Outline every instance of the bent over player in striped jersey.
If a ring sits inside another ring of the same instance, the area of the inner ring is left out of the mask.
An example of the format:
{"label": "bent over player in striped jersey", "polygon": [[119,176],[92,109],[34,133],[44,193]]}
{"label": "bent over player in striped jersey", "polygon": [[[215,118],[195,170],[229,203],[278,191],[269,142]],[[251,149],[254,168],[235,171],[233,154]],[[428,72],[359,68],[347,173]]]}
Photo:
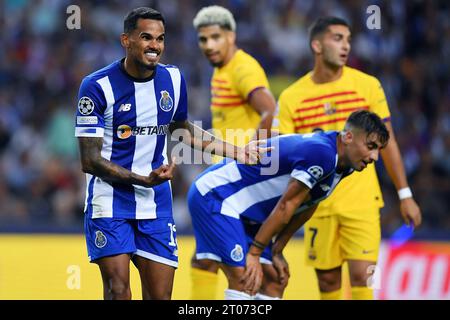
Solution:
{"label": "bent over player in striped jersey", "polygon": [[[314,55],[314,69],[287,88],[281,93],[278,104],[279,110],[278,122],[279,130],[283,134],[311,132],[316,129],[329,130],[341,130],[350,112],[361,109],[367,110],[377,113],[385,122],[391,136],[389,143],[381,153],[385,167],[399,192],[401,213],[406,223],[418,226],[421,222],[421,214],[408,186],[400,154],[390,121],[390,114],[383,89],[379,81],[374,77],[352,68],[345,66],[350,52],[350,39],[351,35],[347,22],[337,17],[325,17],[317,20],[310,30],[310,45]],[[353,299],[372,299],[374,292],[366,285],[377,259],[381,235],[379,210],[384,204],[374,165],[369,165],[367,170],[354,174],[337,187],[333,195],[320,204],[314,216],[305,226],[306,262],[315,268],[322,299],[341,299],[341,269],[344,261],[348,262]]]}
{"label": "bent over player in striped jersey", "polygon": [[[388,142],[389,134],[383,122],[376,114],[362,110],[351,114],[343,132],[332,131],[301,135],[295,134],[275,137],[268,140],[268,144],[275,148],[261,159],[261,165],[249,166],[226,160],[209,168],[196,179],[188,193],[188,205],[192,220],[196,242],[196,255],[198,259],[206,258],[217,261],[228,279],[228,288],[225,292],[225,299],[236,300],[251,300],[262,284],[260,292],[256,295],[256,299],[268,299],[281,298],[288,279],[289,272],[287,264],[282,256],[282,251],[287,242],[295,232],[313,213],[318,202],[330,195],[337,184],[354,170],[361,171],[369,164],[378,159],[379,152]],[[272,238],[278,234],[277,239],[272,247]]]}
{"label": "bent over player in striped jersey", "polygon": [[130,299],[129,266],[130,259],[140,271],[143,299],[171,299],[174,271],[178,264],[178,251],[176,237],[176,228],[172,214],[172,199],[170,181],[173,173],[174,161],[169,166],[166,153],[166,135],[179,128],[182,141],[195,148],[239,160],[244,163],[257,163],[260,153],[267,149],[258,147],[258,142],[253,142],[246,147],[236,147],[215,138],[199,128],[195,129],[202,133],[202,139],[194,137],[194,126],[187,119],[187,96],[185,80],[176,66],[158,64],[164,48],[165,20],[159,12],[150,8],[137,8],[127,15],[124,22],[124,32],[121,36],[121,44],[126,50],[126,57],[85,77],[80,87],[75,133],[79,141],[82,168],[86,175],[85,228],[87,248],[90,261],[98,264],[101,272],[105,299]]}
{"label": "bent over player in striped jersey", "polygon": [[[269,135],[276,106],[276,102],[269,89],[269,84],[264,70],[254,58],[236,46],[236,24],[232,14],[228,9],[214,5],[200,9],[193,21],[198,37],[198,44],[202,52],[214,68],[214,72],[211,81],[211,103],[212,125],[214,133],[228,142],[242,147],[253,137],[264,138]],[[191,261],[192,293],[192,299],[215,299],[218,281],[218,272],[219,266],[217,262],[206,258],[198,259],[194,256]],[[215,157],[214,162],[220,161],[219,157]]]}

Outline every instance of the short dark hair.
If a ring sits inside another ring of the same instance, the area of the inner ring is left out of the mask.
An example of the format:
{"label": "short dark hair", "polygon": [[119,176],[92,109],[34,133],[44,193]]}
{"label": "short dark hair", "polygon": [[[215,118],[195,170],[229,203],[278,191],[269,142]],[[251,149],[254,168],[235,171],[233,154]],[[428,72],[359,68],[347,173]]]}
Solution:
{"label": "short dark hair", "polygon": [[124,20],[124,31],[125,33],[129,33],[134,30],[136,29],[138,19],[147,19],[163,21],[162,22],[165,27],[165,20],[162,14],[158,11],[154,9],[147,7],[140,7],[135,9],[134,9],[126,15],[125,19]]}
{"label": "short dark hair", "polygon": [[321,17],[319,18],[310,26],[309,31],[309,43],[311,47],[311,43],[318,35],[322,34],[327,30],[330,25],[343,25],[349,28],[350,30],[350,27],[348,23],[343,19],[338,17],[332,16],[324,16],[326,17]]}
{"label": "short dark hair", "polygon": [[354,128],[358,128],[363,130],[369,135],[373,133],[377,134],[379,140],[383,147],[385,147],[390,137],[389,132],[386,126],[381,118],[376,114],[372,112],[365,110],[359,110],[352,113],[347,120],[346,125],[346,129],[350,127]]}

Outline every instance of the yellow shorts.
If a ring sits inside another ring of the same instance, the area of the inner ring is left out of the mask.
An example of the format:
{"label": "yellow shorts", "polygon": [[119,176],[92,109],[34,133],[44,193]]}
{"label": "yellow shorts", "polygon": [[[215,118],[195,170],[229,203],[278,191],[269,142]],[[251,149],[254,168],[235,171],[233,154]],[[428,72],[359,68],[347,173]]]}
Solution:
{"label": "yellow shorts", "polygon": [[305,242],[306,264],[312,266],[316,269],[325,270],[332,269],[342,265],[345,260],[353,260],[377,261],[381,237],[379,209],[370,209],[374,212],[365,212],[356,216],[365,217],[356,219],[354,214],[349,217],[341,215],[334,215],[314,218],[314,215],[305,225],[305,233],[304,240]]}

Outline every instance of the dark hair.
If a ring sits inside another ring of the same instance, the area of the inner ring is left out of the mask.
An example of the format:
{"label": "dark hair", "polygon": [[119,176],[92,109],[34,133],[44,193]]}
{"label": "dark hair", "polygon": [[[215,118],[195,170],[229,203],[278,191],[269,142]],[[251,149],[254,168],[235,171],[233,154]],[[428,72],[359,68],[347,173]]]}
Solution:
{"label": "dark hair", "polygon": [[373,133],[377,134],[379,140],[383,147],[387,144],[390,135],[388,130],[382,119],[376,114],[372,112],[365,110],[359,110],[352,113],[347,120],[346,127],[350,126],[350,127],[362,129],[369,135]]}
{"label": "dark hair", "polygon": [[323,33],[327,30],[330,25],[343,25],[349,28],[350,28],[349,24],[344,19],[333,16],[328,16],[324,17],[320,17],[310,26],[309,31],[309,43],[311,48],[311,42],[319,35]]}
{"label": "dark hair", "polygon": [[147,19],[163,21],[162,22],[165,27],[165,20],[161,13],[158,11],[154,9],[147,7],[140,7],[135,9],[134,9],[126,15],[126,16],[124,20],[124,31],[125,33],[129,33],[134,30],[136,29],[138,19]]}

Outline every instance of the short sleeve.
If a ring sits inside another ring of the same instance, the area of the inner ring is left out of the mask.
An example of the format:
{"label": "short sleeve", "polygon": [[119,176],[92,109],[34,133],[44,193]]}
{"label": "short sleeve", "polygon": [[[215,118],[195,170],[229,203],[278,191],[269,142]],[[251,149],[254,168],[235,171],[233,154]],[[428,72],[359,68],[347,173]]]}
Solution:
{"label": "short sleeve", "polygon": [[80,86],[76,114],[75,137],[103,137],[104,133],[104,113],[106,109],[106,100],[102,89],[99,83],[90,78],[84,78]]}
{"label": "short sleeve", "polygon": [[269,85],[267,77],[264,71],[260,65],[255,61],[250,62],[252,63],[244,64],[240,64],[233,69],[233,74],[234,82],[238,91],[240,95],[246,99],[248,99],[250,94],[256,89],[261,88],[269,88]]}
{"label": "short sleeve", "polygon": [[178,122],[182,122],[186,120],[187,118],[187,103],[188,99],[187,94],[186,83],[184,78],[182,74],[180,72],[180,82],[181,80],[180,87],[180,97],[176,111],[172,118],[173,121]]}
{"label": "short sleeve", "polygon": [[304,184],[311,189],[320,181],[335,171],[337,155],[330,147],[323,145],[312,145],[303,147],[307,150],[304,150],[297,152],[298,156],[293,160],[293,169],[290,175]]}

